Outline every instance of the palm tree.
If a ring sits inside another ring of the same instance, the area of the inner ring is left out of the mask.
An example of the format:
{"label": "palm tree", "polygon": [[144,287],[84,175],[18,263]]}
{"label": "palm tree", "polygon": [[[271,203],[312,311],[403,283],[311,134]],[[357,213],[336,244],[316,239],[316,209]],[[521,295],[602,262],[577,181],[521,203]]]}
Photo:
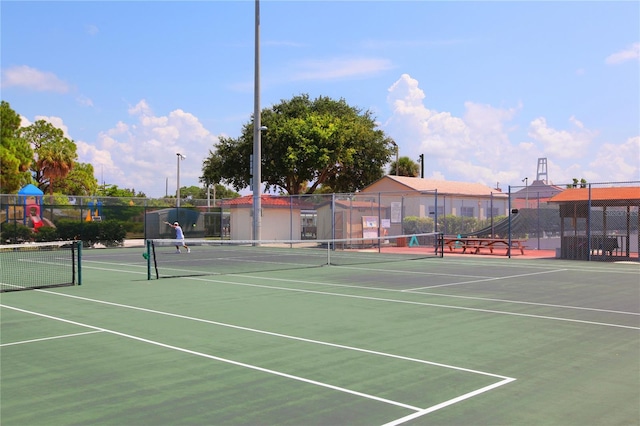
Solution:
{"label": "palm tree", "polygon": [[398,162],[397,174],[396,171],[396,161],[392,162],[389,174],[391,175],[395,175],[413,177],[418,177],[420,172],[420,168],[419,164],[415,162],[408,157],[407,156],[398,158]]}
{"label": "palm tree", "polygon": [[20,135],[30,144],[36,157],[35,161],[31,163],[31,168],[34,178],[37,182],[40,189],[44,191],[48,190],[53,196],[54,182],[67,176],[71,170],[77,158],[76,145],[73,141],[65,137],[63,131],[57,128],[50,123],[43,120],[39,120],[29,126],[20,129]]}
{"label": "palm tree", "polygon": [[56,139],[42,146],[38,153],[38,166],[42,172],[43,177],[48,180],[48,188],[53,202],[53,197],[54,181],[65,178],[73,168],[77,156],[75,144],[71,144],[67,143],[63,140]]}

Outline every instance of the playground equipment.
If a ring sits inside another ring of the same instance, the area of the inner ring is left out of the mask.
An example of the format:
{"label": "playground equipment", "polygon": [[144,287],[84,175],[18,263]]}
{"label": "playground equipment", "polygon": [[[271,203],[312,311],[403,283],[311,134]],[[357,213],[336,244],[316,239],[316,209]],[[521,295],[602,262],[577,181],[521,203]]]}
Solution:
{"label": "playground equipment", "polygon": [[87,203],[89,209],[85,218],[85,221],[89,222],[92,221],[102,221],[102,201],[97,200],[99,201],[95,202],[91,202]]}
{"label": "playground equipment", "polygon": [[34,185],[28,184],[18,192],[19,202],[23,206],[13,206],[12,212],[7,205],[7,219],[12,219],[15,221],[21,220],[24,225],[31,225],[36,233],[42,226],[56,227],[53,223],[45,218],[42,217],[41,210],[43,195],[44,195],[42,191]]}
{"label": "playground equipment", "polygon": [[32,202],[27,202],[25,210],[25,216],[29,215],[34,231],[37,232],[44,224],[40,214],[40,206]]}

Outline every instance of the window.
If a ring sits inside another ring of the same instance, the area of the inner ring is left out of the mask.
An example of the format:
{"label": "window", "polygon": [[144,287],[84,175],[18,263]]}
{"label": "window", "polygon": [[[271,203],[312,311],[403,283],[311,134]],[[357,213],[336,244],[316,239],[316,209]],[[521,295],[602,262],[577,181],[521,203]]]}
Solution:
{"label": "window", "polygon": [[438,206],[437,209],[437,211],[435,206],[431,205],[430,207],[429,205],[429,214],[430,216],[434,216],[437,214],[438,217],[443,216],[444,216],[444,206]]}
{"label": "window", "polygon": [[461,212],[461,216],[466,217],[474,217],[474,207],[467,207],[463,206],[460,210]]}

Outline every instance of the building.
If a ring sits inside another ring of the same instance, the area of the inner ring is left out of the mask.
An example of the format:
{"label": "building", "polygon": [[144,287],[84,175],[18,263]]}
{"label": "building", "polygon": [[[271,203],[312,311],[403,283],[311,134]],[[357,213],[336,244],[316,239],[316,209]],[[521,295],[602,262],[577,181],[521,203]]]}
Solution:
{"label": "building", "polygon": [[547,158],[538,158],[538,167],[535,180],[530,185],[527,176],[521,181],[525,183],[524,188],[512,193],[512,208],[522,209],[527,208],[538,208],[542,204],[546,203],[554,196],[564,190],[564,189],[551,183],[548,179],[547,166]]}
{"label": "building", "polygon": [[481,220],[489,219],[493,217],[507,215],[509,207],[508,195],[497,189],[478,183],[474,183],[424,179],[413,177],[387,175],[357,193],[361,200],[364,195],[372,197],[380,204],[389,207],[390,228],[389,235],[402,235],[402,223],[405,217],[410,216],[437,218],[448,215],[471,217]]}
{"label": "building", "polygon": [[[287,240],[300,239],[302,228],[301,211],[303,207],[296,198],[266,195],[261,196],[262,215],[261,220],[261,240]],[[222,208],[230,210],[230,239],[235,240],[253,240],[253,194],[228,200],[218,203]]]}

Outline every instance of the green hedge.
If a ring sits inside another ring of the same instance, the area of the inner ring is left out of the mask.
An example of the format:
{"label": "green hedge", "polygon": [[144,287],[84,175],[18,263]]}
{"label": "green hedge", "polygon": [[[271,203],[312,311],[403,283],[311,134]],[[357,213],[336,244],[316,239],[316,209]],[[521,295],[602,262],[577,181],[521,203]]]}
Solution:
{"label": "green hedge", "polygon": [[6,222],[2,224],[0,235],[1,233],[1,240],[3,244],[13,244],[25,242],[32,241],[33,237],[33,233],[31,228],[21,224],[15,223],[6,223]]}
{"label": "green hedge", "polygon": [[64,219],[57,222],[55,227],[40,227],[37,233],[30,228],[21,224],[3,224],[0,236],[2,243],[19,243],[33,241],[39,242],[56,241],[79,240],[83,240],[83,245],[89,247],[96,243],[100,243],[109,247],[121,245],[125,239],[127,231],[121,221],[116,220],[112,220],[101,222],[80,222],[76,220]]}
{"label": "green hedge", "polygon": [[59,239],[64,240],[82,240],[84,246],[91,246],[96,243],[101,243],[108,247],[117,246],[122,244],[126,236],[126,230],[121,221],[114,220],[110,220],[102,222],[81,222],[70,220],[61,220],[56,224]]}
{"label": "green hedge", "polygon": [[403,219],[403,234],[413,234],[433,232],[434,228],[434,220],[429,217],[408,216]]}

